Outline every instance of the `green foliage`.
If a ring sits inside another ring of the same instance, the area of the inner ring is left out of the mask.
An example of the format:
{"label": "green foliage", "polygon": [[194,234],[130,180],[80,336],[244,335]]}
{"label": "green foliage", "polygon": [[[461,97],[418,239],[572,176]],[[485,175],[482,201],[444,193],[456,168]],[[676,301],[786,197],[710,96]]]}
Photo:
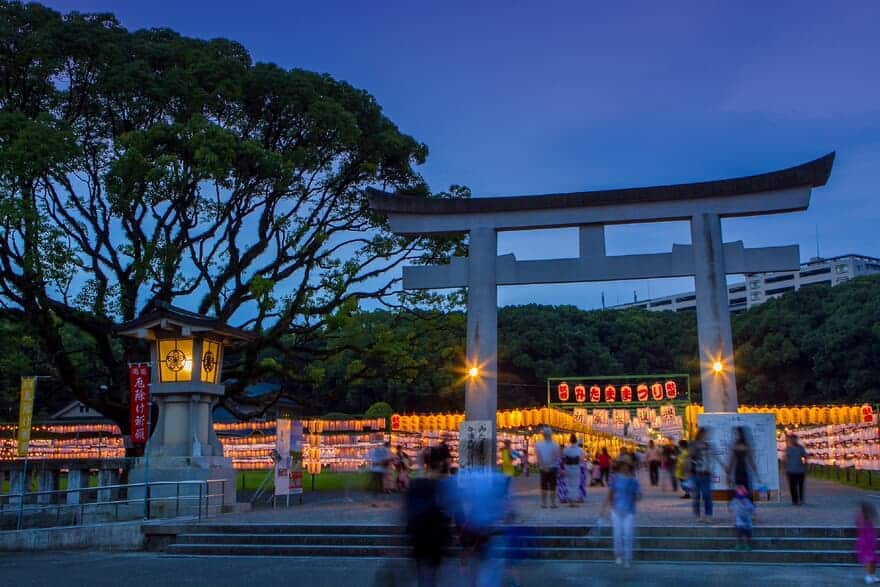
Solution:
{"label": "green foliage", "polygon": [[366,418],[389,418],[394,412],[393,408],[387,402],[376,402],[369,407],[364,414]]}
{"label": "green foliage", "polygon": [[[26,327],[49,359],[45,366],[59,383],[58,389],[102,411],[128,428],[125,363],[148,357],[142,344],[117,338],[114,328],[160,303],[174,303],[260,333],[258,340],[227,356],[223,379],[233,381],[226,393],[226,407],[236,413],[259,413],[268,401],[243,394],[246,384],[266,379],[286,381],[285,394],[296,395],[325,377],[318,366],[336,348],[323,343],[328,317],[349,313],[363,298],[398,303],[393,269],[405,261],[441,260],[461,245],[461,238],[413,239],[390,234],[384,218],[369,211],[365,188],[374,187],[426,196],[430,192],[415,168],[427,159],[427,147],[399,130],[371,95],[329,75],[253,62],[246,49],[231,40],[188,38],[164,28],[129,32],[111,14],[60,14],[41,5],[0,1],[0,319]],[[369,372],[369,366],[353,364],[346,375],[355,380]],[[468,197],[467,189],[456,186],[439,197]],[[71,329],[79,332],[77,348],[67,345]],[[88,362],[72,357],[79,351],[92,355]],[[97,393],[97,381],[109,387],[109,394]]]}

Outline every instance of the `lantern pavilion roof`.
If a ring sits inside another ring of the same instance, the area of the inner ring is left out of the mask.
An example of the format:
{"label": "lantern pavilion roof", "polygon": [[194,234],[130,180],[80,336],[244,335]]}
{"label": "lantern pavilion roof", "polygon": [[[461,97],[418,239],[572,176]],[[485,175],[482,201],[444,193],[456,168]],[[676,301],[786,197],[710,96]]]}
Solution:
{"label": "lantern pavilion roof", "polygon": [[117,329],[117,333],[121,335],[147,339],[155,339],[157,335],[182,336],[204,335],[209,334],[221,338],[227,343],[235,341],[246,341],[256,339],[256,333],[230,326],[219,319],[198,314],[164,302],[155,302],[152,306],[147,308],[140,317],[121,325]]}

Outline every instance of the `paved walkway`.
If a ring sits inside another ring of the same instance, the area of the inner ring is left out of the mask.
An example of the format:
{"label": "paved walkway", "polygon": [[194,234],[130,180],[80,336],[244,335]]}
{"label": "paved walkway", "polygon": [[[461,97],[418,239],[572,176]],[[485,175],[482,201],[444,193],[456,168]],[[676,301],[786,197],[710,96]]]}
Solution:
{"label": "paved walkway", "polygon": [[[273,509],[264,506],[245,514],[231,514],[214,519],[233,522],[273,522],[384,524],[399,523],[402,515],[400,495],[390,495],[375,501],[367,494],[354,488],[345,494],[305,493],[303,505],[294,502],[289,508],[281,507]],[[806,505],[796,507],[791,505],[785,487],[781,501],[759,502],[755,522],[756,526],[850,526],[859,502],[866,499],[874,500],[880,508],[880,495],[826,481],[808,479],[806,485]],[[531,524],[564,525],[588,524],[594,521],[607,490],[601,487],[589,488],[587,503],[577,508],[563,506],[557,509],[540,509],[539,501],[538,477],[516,478],[513,484],[513,500],[518,522]],[[650,486],[644,473],[640,478],[644,499],[640,502],[637,523],[644,526],[675,525],[688,525],[694,523],[690,500],[679,499],[679,495]],[[728,525],[731,521],[726,502],[715,502],[715,524]]]}

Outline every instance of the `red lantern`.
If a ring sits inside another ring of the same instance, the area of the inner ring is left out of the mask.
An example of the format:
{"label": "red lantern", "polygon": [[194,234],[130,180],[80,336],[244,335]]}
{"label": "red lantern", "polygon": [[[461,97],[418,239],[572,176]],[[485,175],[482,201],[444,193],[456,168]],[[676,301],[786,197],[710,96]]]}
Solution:
{"label": "red lantern", "polygon": [[558,385],[558,395],[559,401],[564,402],[569,401],[569,395],[570,397],[569,389],[569,385],[565,382],[563,382]]}
{"label": "red lantern", "polygon": [[676,399],[677,395],[677,386],[675,381],[666,381],[665,386],[666,398],[671,400]]}
{"label": "red lantern", "polygon": [[610,403],[616,401],[617,390],[613,385],[609,385],[605,387],[605,401]]}
{"label": "red lantern", "polygon": [[637,398],[639,402],[644,402],[648,401],[649,397],[649,387],[645,384],[639,384],[637,387]]}
{"label": "red lantern", "polygon": [[874,413],[872,406],[868,405],[863,405],[861,410],[862,412],[862,418],[863,422],[867,423],[871,423],[875,421]]}
{"label": "red lantern", "polygon": [[585,386],[579,383],[574,389],[576,401],[581,403],[585,402],[587,398],[587,394]]}
{"label": "red lantern", "polygon": [[651,392],[652,396],[655,401],[659,401],[663,400],[663,394],[664,392],[663,385],[659,383],[654,383],[651,387]]}
{"label": "red lantern", "polygon": [[633,398],[633,392],[631,386],[627,385],[623,385],[620,390],[621,394],[621,400],[627,403],[631,402]]}
{"label": "red lantern", "polygon": [[401,421],[400,416],[401,415],[395,414],[391,416],[391,429],[395,431],[400,430],[401,426]]}
{"label": "red lantern", "polygon": [[600,402],[601,398],[601,389],[598,385],[594,385],[590,387],[590,401],[594,403]]}

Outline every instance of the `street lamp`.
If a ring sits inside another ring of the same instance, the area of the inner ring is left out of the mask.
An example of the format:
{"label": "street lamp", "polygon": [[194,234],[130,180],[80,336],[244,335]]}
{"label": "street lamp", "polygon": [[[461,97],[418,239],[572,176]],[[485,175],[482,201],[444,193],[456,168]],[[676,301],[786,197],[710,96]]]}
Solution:
{"label": "street lamp", "polygon": [[724,366],[722,362],[717,360],[712,364],[713,371],[717,374],[719,374],[723,372]]}
{"label": "street lamp", "polygon": [[476,366],[471,366],[468,371],[468,376],[472,379],[476,379],[479,375],[479,368]]}

